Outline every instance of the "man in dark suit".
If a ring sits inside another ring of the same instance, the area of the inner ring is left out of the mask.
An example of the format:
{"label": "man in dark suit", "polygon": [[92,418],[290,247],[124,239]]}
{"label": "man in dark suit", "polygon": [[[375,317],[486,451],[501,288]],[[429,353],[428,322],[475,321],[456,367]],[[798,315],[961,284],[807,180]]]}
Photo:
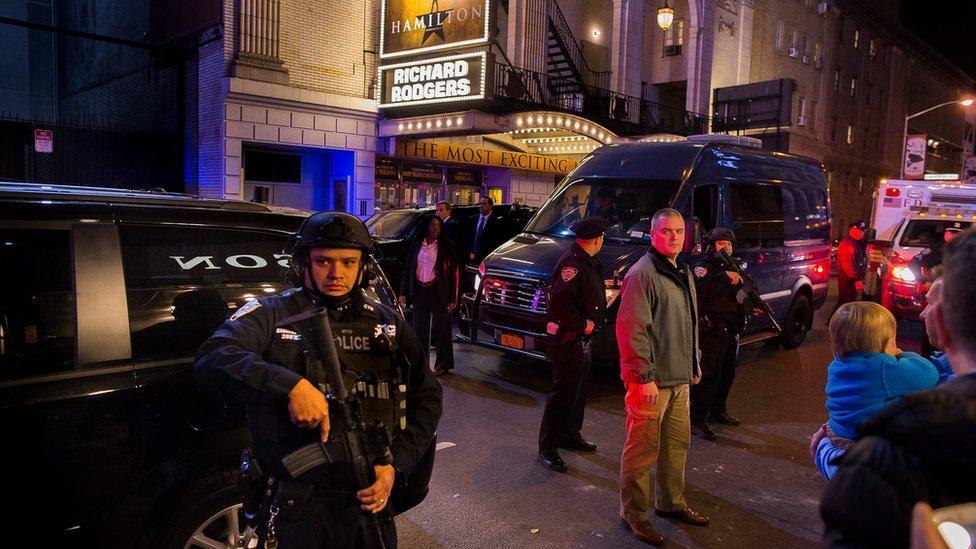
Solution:
{"label": "man in dark suit", "polygon": [[465,232],[466,240],[465,239],[466,264],[477,266],[487,254],[494,250],[497,244],[496,239],[496,226],[500,221],[492,215],[493,201],[490,197],[481,197],[480,202],[480,211],[478,216],[473,218]]}
{"label": "man in dark suit", "polygon": [[459,228],[459,223],[452,215],[452,205],[447,201],[440,201],[435,204],[435,214],[444,222],[442,232],[442,237],[448,239],[458,247],[462,245],[458,238]]}
{"label": "man in dark suit", "polygon": [[405,268],[402,278],[399,299],[402,308],[411,303],[413,307],[412,325],[424,351],[429,353],[431,320],[433,320],[437,349],[434,370],[436,376],[449,374],[454,367],[451,315],[457,304],[458,295],[458,260],[454,243],[442,236],[443,221],[437,216],[430,219],[425,237],[413,244],[407,256]]}

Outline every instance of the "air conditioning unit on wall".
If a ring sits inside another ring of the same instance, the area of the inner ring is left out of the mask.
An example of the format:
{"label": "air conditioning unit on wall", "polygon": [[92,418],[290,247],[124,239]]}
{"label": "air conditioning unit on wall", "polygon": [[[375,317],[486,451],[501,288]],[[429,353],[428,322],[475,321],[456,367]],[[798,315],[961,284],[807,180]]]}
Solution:
{"label": "air conditioning unit on wall", "polygon": [[789,57],[794,58],[798,57],[798,52],[797,48],[789,48],[788,53]]}
{"label": "air conditioning unit on wall", "polygon": [[828,11],[829,7],[829,5],[827,1],[823,1],[818,4],[817,9],[818,14],[823,15]]}

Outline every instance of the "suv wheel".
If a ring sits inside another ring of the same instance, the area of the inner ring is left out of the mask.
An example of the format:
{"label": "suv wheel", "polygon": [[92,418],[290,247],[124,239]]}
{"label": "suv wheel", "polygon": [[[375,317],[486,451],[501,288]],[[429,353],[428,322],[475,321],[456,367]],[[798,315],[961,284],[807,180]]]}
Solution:
{"label": "suv wheel", "polygon": [[178,500],[173,517],[159,534],[158,539],[162,540],[158,547],[169,549],[180,549],[224,547],[228,549],[237,549],[241,547],[257,547],[257,539],[256,535],[246,540],[241,498],[237,485],[237,472],[233,470],[223,470],[198,479]]}
{"label": "suv wheel", "polygon": [[813,318],[813,311],[810,299],[806,296],[801,294],[796,296],[790,306],[787,313],[782,327],[781,342],[785,348],[793,349],[799,346],[804,340],[812,326]]}

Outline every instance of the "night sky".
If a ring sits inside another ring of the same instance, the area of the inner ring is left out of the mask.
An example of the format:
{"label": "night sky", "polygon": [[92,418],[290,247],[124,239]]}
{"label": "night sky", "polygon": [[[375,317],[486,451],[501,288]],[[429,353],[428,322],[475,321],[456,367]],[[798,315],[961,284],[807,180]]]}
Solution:
{"label": "night sky", "polygon": [[974,30],[976,30],[976,1],[968,0],[961,2],[927,2],[919,0],[902,0],[901,13],[901,22],[970,76],[976,80],[976,49],[974,45]]}

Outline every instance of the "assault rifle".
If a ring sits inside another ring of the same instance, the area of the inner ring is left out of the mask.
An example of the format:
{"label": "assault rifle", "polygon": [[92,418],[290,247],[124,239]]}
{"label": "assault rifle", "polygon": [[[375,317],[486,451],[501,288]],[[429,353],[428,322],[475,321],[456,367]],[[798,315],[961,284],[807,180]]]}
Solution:
{"label": "assault rifle", "polygon": [[[328,443],[317,442],[304,446],[282,458],[282,464],[293,478],[320,465],[344,459],[352,465],[355,474],[357,489],[367,488],[375,482],[373,465],[388,465],[392,463],[392,455],[389,448],[391,443],[389,430],[379,422],[367,426],[361,411],[359,399],[346,391],[327,308],[321,307],[281,321],[277,326],[294,325],[306,320],[312,328],[306,331],[312,348],[309,373],[312,381],[326,396],[329,402],[329,411],[332,428],[329,433],[335,433]],[[365,521],[373,539],[370,547],[385,547],[377,516],[370,512],[364,512],[360,517]],[[339,452],[335,452],[337,443],[341,445]],[[345,454],[337,456],[332,453]]]}
{"label": "assault rifle", "polygon": [[782,329],[776,320],[774,313],[770,306],[763,300],[759,293],[754,279],[750,276],[742,272],[742,270],[725,249],[719,249],[719,257],[725,266],[727,270],[737,273],[740,277],[742,281],[742,290],[755,307],[761,309],[771,322],[777,333],[782,333]]}

